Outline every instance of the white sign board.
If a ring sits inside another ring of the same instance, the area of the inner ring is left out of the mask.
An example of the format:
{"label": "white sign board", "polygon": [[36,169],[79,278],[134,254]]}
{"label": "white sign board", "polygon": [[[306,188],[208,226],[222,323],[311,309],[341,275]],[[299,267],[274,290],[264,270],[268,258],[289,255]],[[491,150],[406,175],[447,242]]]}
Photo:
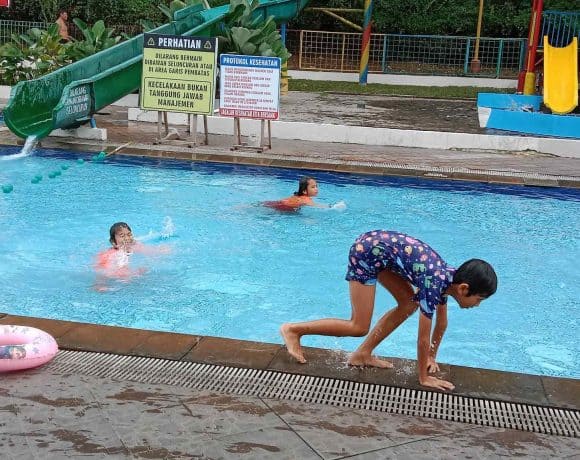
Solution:
{"label": "white sign board", "polygon": [[268,120],[275,120],[279,117],[281,58],[223,54],[220,57],[220,107],[219,111],[222,116]]}

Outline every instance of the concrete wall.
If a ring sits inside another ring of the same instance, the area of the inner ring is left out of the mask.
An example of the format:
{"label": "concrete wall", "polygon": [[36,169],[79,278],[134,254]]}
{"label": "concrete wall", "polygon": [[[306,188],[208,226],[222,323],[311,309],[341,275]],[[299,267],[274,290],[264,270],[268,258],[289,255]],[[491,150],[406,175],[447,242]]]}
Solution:
{"label": "concrete wall", "polygon": [[[517,80],[513,80],[489,78],[459,77],[454,77],[419,75],[381,74],[370,73],[368,76],[368,83],[374,83],[396,85],[423,86],[434,86],[438,87],[453,86],[481,87],[498,88],[517,88]],[[359,75],[355,73],[326,72],[314,71],[299,71],[291,70],[288,75],[292,78],[299,79],[325,81],[336,81],[359,82]]]}
{"label": "concrete wall", "polygon": [[[451,150],[526,151],[533,151],[571,158],[580,158],[580,141],[564,139],[544,138],[525,136],[495,135],[392,129],[311,123],[272,121],[272,137],[280,139],[293,139],[306,141],[351,144],[395,146]],[[208,120],[208,131],[212,134],[233,135],[233,118],[210,116]],[[128,117],[130,121],[157,123],[157,111],[143,111],[138,108],[129,108]],[[243,136],[260,136],[260,120],[241,119],[241,127]],[[187,126],[187,114],[168,113],[168,124]],[[198,121],[198,131],[202,131],[203,123]]]}

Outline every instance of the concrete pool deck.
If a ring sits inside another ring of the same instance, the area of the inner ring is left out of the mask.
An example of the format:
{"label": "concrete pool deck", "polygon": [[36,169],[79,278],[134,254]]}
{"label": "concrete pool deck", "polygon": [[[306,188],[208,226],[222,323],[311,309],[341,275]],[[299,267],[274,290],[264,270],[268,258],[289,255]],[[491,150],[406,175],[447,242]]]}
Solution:
{"label": "concrete pool deck", "polygon": [[[170,385],[131,378],[115,379],[83,372],[82,366],[75,365],[66,372],[53,365],[66,349],[118,354],[121,361],[130,356],[145,356],[173,360],[314,375],[351,382],[376,383],[417,389],[413,361],[396,359],[396,369],[388,370],[350,368],[344,365],[347,354],[319,349],[306,349],[311,362],[305,365],[293,364],[281,345],[113,327],[0,314],[0,324],[21,324],[40,328],[54,335],[62,350],[54,361],[40,368],[2,376],[0,383],[0,446],[9,458],[142,458],[281,459],[492,458],[514,456],[530,458],[576,458],[580,447],[579,435],[564,437],[478,424],[344,407],[313,402],[254,396],[234,391],[211,391],[174,384]],[[457,385],[456,394],[510,401],[519,401],[576,411],[580,408],[580,381],[443,365],[441,375],[452,379]]]}
{"label": "concrete pool deck", "polygon": [[[510,456],[541,458],[574,458],[580,450],[580,439],[418,417],[332,407],[313,403],[274,400],[137,382],[58,373],[49,366],[3,377],[0,381],[0,411],[16,418],[0,422],[0,447],[8,450],[10,458],[57,458],[83,456],[130,458],[486,458]],[[262,153],[230,150],[234,136],[210,135],[210,146],[190,147],[152,144],[157,132],[153,124],[127,122],[126,109],[111,107],[107,115],[97,115],[98,126],[108,128],[108,143],[51,138],[42,141],[43,146],[95,152],[133,141],[121,154],[372,174],[460,180],[519,185],[580,188],[580,160],[530,152],[457,151],[284,140],[274,139],[273,149]],[[140,356],[242,368],[279,371],[366,384],[386,384],[402,388],[418,389],[413,360],[398,360],[396,370],[357,369],[344,366],[346,354],[327,350],[307,349],[312,362],[304,366],[291,362],[281,345],[147,331],[0,314],[0,323],[27,325],[40,328],[54,335],[62,349]],[[474,398],[525,403],[546,407],[580,411],[580,381],[443,365],[441,374],[457,384],[456,394]],[[0,145],[16,145],[21,141],[7,131],[1,131]]]}
{"label": "concrete pool deck", "polygon": [[[422,390],[416,378],[416,361],[389,357],[396,364],[394,369],[358,368],[346,365],[348,353],[316,348],[305,348],[309,362],[302,366],[289,357],[284,346],[278,344],[126,328],[74,322],[0,314],[0,324],[23,325],[40,328],[54,336],[61,349],[109,353],[123,355],[140,356],[217,365],[277,371],[375,384],[387,384],[398,387]],[[580,410],[580,380],[568,378],[559,378],[441,364],[440,377],[453,381],[456,386],[454,394],[475,398],[488,398],[494,400],[576,410]]]}
{"label": "concrete pool deck", "polygon": [[[580,184],[580,141],[565,140],[568,154],[563,156],[536,152],[532,150],[485,150],[466,147],[451,149],[422,148],[381,145],[350,144],[335,142],[319,142],[291,139],[277,139],[274,134],[272,149],[259,153],[230,149],[235,144],[233,135],[209,134],[209,145],[193,147],[166,144],[154,145],[157,129],[154,123],[128,121],[128,107],[110,105],[95,116],[98,127],[108,129],[108,142],[51,137],[41,141],[44,146],[97,152],[106,148],[108,152],[130,140],[134,143],[119,153],[144,156],[175,158],[197,161],[208,161],[358,173],[418,177],[430,179],[450,179],[521,185],[578,188]],[[408,138],[428,131],[421,131],[422,125],[426,125],[432,134],[448,135],[451,130],[467,134],[474,131],[484,131],[475,126],[476,111],[472,101],[450,101],[455,105],[463,104],[464,108],[458,117],[428,117],[429,106],[416,108],[422,113],[417,120],[417,131],[407,131],[401,138]],[[352,123],[363,124],[365,128],[372,129],[381,117],[397,120],[406,127],[414,121],[407,102],[390,106],[384,112],[374,113],[363,119],[345,119],[340,111],[324,110],[324,122],[338,130],[345,129]],[[302,118],[314,127],[319,119],[323,96],[312,100],[299,92],[299,96],[291,95],[293,110],[289,123]],[[23,141],[7,131],[0,132],[0,145],[14,145]],[[378,97],[375,104],[392,103],[392,97],[387,102]],[[304,129],[302,124],[296,124],[296,130]],[[185,128],[178,125],[179,132],[183,133]],[[243,141],[252,142],[248,136]]]}

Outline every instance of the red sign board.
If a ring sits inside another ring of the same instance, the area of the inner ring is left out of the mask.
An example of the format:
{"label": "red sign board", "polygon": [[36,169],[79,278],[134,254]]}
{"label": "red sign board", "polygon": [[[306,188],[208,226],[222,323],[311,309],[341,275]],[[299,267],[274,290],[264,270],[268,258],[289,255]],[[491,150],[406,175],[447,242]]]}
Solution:
{"label": "red sign board", "polygon": [[0,0],[0,7],[9,7],[10,5],[10,0]]}

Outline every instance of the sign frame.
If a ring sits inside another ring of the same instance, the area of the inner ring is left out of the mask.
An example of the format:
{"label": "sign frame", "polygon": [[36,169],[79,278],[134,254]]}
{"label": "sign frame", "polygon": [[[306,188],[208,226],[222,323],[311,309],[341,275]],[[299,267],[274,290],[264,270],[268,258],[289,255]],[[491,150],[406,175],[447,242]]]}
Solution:
{"label": "sign frame", "polygon": [[144,33],[142,72],[140,94],[140,107],[144,110],[155,110],[161,112],[172,112],[199,115],[212,115],[214,110],[218,45],[217,37],[208,37],[169,35]]}
{"label": "sign frame", "polygon": [[221,116],[239,118],[246,118],[271,121],[279,119],[280,111],[280,96],[281,58],[277,57],[228,54],[220,54],[220,104],[219,111]]}

